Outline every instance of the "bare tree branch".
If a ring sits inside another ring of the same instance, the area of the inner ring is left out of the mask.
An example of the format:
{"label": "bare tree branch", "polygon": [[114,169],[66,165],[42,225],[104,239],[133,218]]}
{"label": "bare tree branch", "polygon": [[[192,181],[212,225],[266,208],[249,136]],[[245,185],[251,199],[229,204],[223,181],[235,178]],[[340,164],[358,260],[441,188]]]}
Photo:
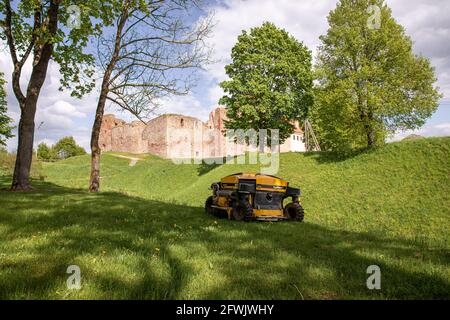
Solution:
{"label": "bare tree branch", "polygon": [[[109,78],[107,100],[116,105],[121,109],[128,111],[142,121],[153,114],[156,109],[160,104],[161,99],[170,95],[186,95],[195,83],[194,69],[203,69],[210,61],[211,51],[205,44],[205,39],[210,35],[213,24],[212,16],[201,19],[193,25],[186,22],[186,13],[194,6],[198,6],[198,2],[186,0],[170,1],[155,0],[148,2],[148,10],[130,10],[127,19],[126,25],[120,34],[100,36],[97,45],[99,66],[106,72],[114,57],[114,65]],[[117,54],[117,39],[121,43]]]}

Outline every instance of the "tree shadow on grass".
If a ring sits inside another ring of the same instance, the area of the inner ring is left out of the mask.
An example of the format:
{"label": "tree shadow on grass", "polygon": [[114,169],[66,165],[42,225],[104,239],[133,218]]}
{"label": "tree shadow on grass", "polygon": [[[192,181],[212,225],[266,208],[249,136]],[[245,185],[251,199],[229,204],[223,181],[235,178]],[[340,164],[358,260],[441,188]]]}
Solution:
{"label": "tree shadow on grass", "polygon": [[226,158],[210,158],[212,159],[202,160],[202,162],[198,167],[197,171],[199,176],[205,175],[216,168],[220,167],[220,166],[226,162]]}
{"label": "tree shadow on grass", "polygon": [[359,156],[365,154],[369,154],[378,149],[376,148],[360,148],[362,149],[344,151],[340,152],[334,151],[308,152],[304,155],[315,160],[320,164],[323,163],[336,163],[345,161]]}
{"label": "tree shadow on grass", "polygon": [[[231,299],[367,298],[448,298],[450,283],[440,272],[429,272],[428,267],[443,271],[450,261],[448,250],[428,248],[422,244],[402,239],[383,238],[374,234],[340,231],[309,223],[242,223],[206,217],[202,208],[192,207],[133,197],[118,193],[103,193],[95,195],[42,182],[37,184],[37,190],[29,193],[0,192],[2,205],[0,209],[0,299],[22,298],[129,299]],[[72,264],[80,265],[82,275],[82,291],[71,291],[66,288],[66,268]],[[371,291],[366,288],[367,267],[373,264],[379,265],[382,271],[382,291]]]}
{"label": "tree shadow on grass", "polygon": [[261,165],[259,158],[260,154],[256,152],[249,152],[247,151],[241,154],[232,156],[231,155],[224,157],[211,158],[203,160],[202,161],[197,170],[199,176],[204,175],[217,168],[225,164],[257,164]]}

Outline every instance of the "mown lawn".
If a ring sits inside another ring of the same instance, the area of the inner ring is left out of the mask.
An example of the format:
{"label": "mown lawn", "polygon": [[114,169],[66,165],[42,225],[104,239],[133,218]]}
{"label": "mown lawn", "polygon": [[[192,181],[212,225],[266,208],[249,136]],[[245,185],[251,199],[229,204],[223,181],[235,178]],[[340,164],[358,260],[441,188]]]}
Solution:
{"label": "mown lawn", "polygon": [[[102,158],[102,193],[95,195],[85,192],[89,171],[89,157],[79,157],[43,166],[45,181],[35,181],[35,191],[27,193],[12,193],[6,190],[10,177],[1,176],[0,207],[0,298],[79,299],[375,299],[449,298],[450,288],[450,210],[449,181],[450,138],[436,138],[390,144],[378,150],[343,156],[328,153],[318,154],[282,154],[279,174],[303,190],[302,200],[307,214],[304,223],[242,223],[205,217],[203,206],[210,184],[226,174],[241,171],[259,171],[256,165],[178,165],[149,155],[130,168],[127,160],[107,154]],[[381,290],[368,290],[366,286],[366,268],[374,264],[381,268],[382,278]],[[68,265],[77,265],[81,267],[82,290],[68,290],[66,286]]]}

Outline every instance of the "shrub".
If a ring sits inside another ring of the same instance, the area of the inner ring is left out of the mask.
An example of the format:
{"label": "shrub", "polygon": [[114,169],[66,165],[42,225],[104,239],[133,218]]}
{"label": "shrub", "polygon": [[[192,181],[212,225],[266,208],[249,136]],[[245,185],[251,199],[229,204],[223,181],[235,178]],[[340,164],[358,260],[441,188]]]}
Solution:
{"label": "shrub", "polygon": [[39,160],[47,162],[54,161],[71,157],[78,156],[86,154],[86,150],[77,144],[73,137],[64,137],[57,142],[54,146],[49,146],[44,143],[39,144],[37,154]]}
{"label": "shrub", "polygon": [[59,159],[65,159],[70,157],[82,155],[86,154],[86,151],[81,146],[77,145],[77,144],[73,137],[65,137],[61,139],[53,146],[53,151]]}
{"label": "shrub", "polygon": [[50,147],[45,143],[40,143],[38,146],[37,155],[38,159],[44,161],[51,161],[56,159],[56,156],[54,152],[52,147]]}

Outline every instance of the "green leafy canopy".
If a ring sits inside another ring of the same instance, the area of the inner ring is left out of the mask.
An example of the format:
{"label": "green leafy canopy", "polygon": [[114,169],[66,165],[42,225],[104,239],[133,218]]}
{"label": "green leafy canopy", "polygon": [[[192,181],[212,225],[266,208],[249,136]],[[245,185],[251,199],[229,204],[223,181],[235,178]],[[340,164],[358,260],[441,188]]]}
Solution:
{"label": "green leafy canopy", "polygon": [[272,23],[266,22],[261,26],[242,33],[232,51],[232,63],[226,66],[226,72],[230,79],[220,84],[226,94],[219,103],[226,106],[228,120],[225,125],[230,129],[279,129],[281,144],[294,132],[293,120],[300,120],[307,116],[309,109],[313,103],[311,60],[311,53],[303,44],[290,35],[284,30],[278,28]]}
{"label": "green leafy canopy", "polygon": [[[60,90],[69,89],[73,96],[79,97],[91,91],[95,85],[93,77],[95,71],[94,66],[95,60],[93,56],[86,52],[90,37],[98,34],[102,31],[102,27],[112,23],[111,18],[117,1],[88,0],[60,0],[58,10],[58,31],[50,40],[55,44],[52,59],[59,64],[61,76],[61,83]],[[51,1],[29,0],[22,1],[10,1],[12,10],[12,31],[19,58],[23,56],[30,44],[35,40],[35,49],[49,40],[50,34],[43,26]],[[79,10],[79,24],[75,27],[70,26],[71,17],[74,17],[73,6],[77,6]],[[5,25],[6,10],[5,1],[0,1],[0,24]],[[6,42],[6,33],[0,33],[0,39]],[[35,19],[36,14],[40,15],[40,19]]]}
{"label": "green leafy canopy", "polygon": [[82,147],[78,145],[73,137],[64,137],[57,142],[54,146],[49,146],[45,143],[41,143],[38,145],[37,154],[39,160],[48,161],[53,161],[86,154],[86,151]]}
{"label": "green leafy canopy", "polygon": [[13,128],[12,124],[12,120],[7,114],[7,104],[5,86],[4,74],[0,72],[0,146],[6,146],[6,139],[13,137],[12,132]]}
{"label": "green leafy canopy", "polygon": [[[316,67],[318,85],[316,89],[316,102],[312,112],[312,122],[319,136],[321,145],[325,149],[346,149],[377,145],[383,143],[386,137],[397,130],[416,129],[423,125],[436,109],[440,95],[434,85],[436,77],[428,59],[414,53],[411,39],[406,34],[402,26],[398,24],[392,16],[391,11],[381,0],[341,0],[333,11],[328,15],[329,28],[326,34],[320,37],[322,43],[319,49]],[[379,25],[374,27],[371,19],[375,18],[379,11]]]}

